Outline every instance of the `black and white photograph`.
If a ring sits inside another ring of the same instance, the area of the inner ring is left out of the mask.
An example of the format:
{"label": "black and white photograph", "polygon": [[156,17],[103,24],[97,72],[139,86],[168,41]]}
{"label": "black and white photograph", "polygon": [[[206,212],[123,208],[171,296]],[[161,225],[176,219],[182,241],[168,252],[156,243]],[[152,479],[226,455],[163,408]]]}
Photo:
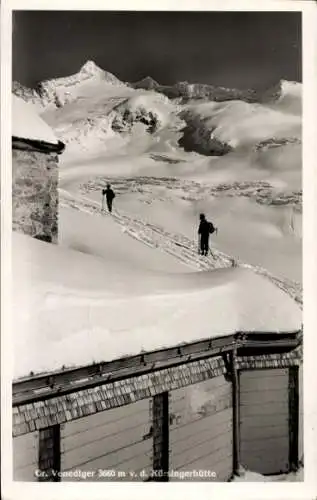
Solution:
{"label": "black and white photograph", "polygon": [[12,473],[14,482],[69,483],[149,482],[208,483],[249,482],[304,482],[303,329],[303,186],[302,109],[303,95],[303,18],[301,10],[131,10],[12,10],[12,242]]}

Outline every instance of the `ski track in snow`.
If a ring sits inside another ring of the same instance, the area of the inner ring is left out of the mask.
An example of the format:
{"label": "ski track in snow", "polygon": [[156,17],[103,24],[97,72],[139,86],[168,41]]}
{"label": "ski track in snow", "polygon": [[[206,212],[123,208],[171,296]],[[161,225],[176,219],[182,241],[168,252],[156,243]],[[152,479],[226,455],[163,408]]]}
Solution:
{"label": "ski track in snow", "polygon": [[302,287],[300,283],[283,278],[278,277],[261,267],[248,264],[241,261],[218,250],[213,246],[212,251],[206,258],[198,255],[198,244],[181,234],[172,233],[159,226],[146,222],[139,218],[136,218],[122,211],[119,212],[114,210],[111,215],[106,211],[101,212],[100,204],[81,196],[76,196],[60,188],[60,206],[77,210],[102,217],[111,217],[115,222],[123,227],[124,232],[131,237],[152,248],[158,249],[175,257],[185,264],[194,269],[201,271],[236,266],[247,268],[260,275],[266,276],[277,286],[293,298],[299,305],[302,309]]}

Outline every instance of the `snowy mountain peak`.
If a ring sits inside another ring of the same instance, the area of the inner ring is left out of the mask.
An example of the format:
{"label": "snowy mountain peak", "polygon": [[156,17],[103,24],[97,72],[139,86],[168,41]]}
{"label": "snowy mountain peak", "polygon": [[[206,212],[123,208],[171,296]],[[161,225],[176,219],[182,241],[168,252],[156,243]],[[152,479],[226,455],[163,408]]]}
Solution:
{"label": "snowy mountain peak", "polygon": [[80,68],[79,72],[67,78],[72,79],[78,83],[89,80],[98,80],[113,84],[123,84],[116,76],[111,73],[100,68],[93,60],[89,60]]}
{"label": "snowy mountain peak", "polygon": [[98,66],[97,66],[95,62],[91,60],[88,60],[81,68],[79,72],[79,74],[82,74],[91,76],[104,75],[105,72]]}
{"label": "snowy mountain peak", "polygon": [[158,87],[159,85],[159,83],[150,76],[145,76],[147,77],[144,77],[141,81],[153,87]]}
{"label": "snowy mountain peak", "polygon": [[53,105],[58,108],[62,107],[66,104],[72,102],[94,85],[105,84],[116,85],[120,86],[125,85],[118,78],[111,73],[107,72],[100,68],[92,61],[88,60],[80,69],[77,73],[65,77],[61,77],[41,82],[38,86],[38,93],[45,102],[45,106],[49,106]]}
{"label": "snowy mountain peak", "polygon": [[80,69],[80,70],[77,74],[72,76],[77,77],[78,82],[85,81],[90,79],[94,79],[101,80],[107,83],[119,85],[122,85],[122,83],[116,76],[109,72],[102,69],[92,60],[88,60]]}
{"label": "snowy mountain peak", "polygon": [[158,89],[160,86],[160,84],[151,77],[150,76],[146,76],[139,81],[132,84],[133,88],[139,89],[138,88],[149,90]]}

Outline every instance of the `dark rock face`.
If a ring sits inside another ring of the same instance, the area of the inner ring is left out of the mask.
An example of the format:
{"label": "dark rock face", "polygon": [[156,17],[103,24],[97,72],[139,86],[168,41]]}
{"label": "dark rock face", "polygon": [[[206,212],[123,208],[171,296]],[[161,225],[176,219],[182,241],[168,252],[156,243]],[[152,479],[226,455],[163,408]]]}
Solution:
{"label": "dark rock face", "polygon": [[13,148],[12,155],[12,218],[13,230],[15,230],[44,241],[56,243],[58,236],[58,158],[56,154],[51,152],[47,153],[43,152],[19,149]]}
{"label": "dark rock face", "polygon": [[219,140],[213,136],[210,126],[206,125],[204,119],[190,115],[189,113],[184,112],[179,116],[186,122],[186,126],[182,130],[182,135],[178,142],[179,146],[188,152],[196,152],[202,155],[209,156],[223,156],[233,150],[230,145]]}
{"label": "dark rock face", "polygon": [[44,105],[43,104],[41,98],[41,97],[35,90],[24,86],[18,82],[13,80],[12,85],[12,93],[26,102],[31,102],[40,106]]}
{"label": "dark rock face", "polygon": [[116,132],[122,133],[131,131],[133,127],[136,123],[140,123],[144,124],[147,128],[147,132],[151,134],[155,133],[159,126],[159,121],[157,117],[153,112],[141,107],[137,111],[133,112],[127,109],[125,109],[123,113],[119,113],[114,119],[112,123],[112,129]]}

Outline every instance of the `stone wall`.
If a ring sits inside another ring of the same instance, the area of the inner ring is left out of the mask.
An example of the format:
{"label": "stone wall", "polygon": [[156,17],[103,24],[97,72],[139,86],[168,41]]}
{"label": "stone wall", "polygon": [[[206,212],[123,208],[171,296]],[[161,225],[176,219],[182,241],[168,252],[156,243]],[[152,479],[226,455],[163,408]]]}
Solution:
{"label": "stone wall", "polygon": [[12,218],[13,230],[18,231],[33,237],[44,241],[56,243],[58,236],[58,156],[54,153],[19,149],[13,148],[12,155]]}

